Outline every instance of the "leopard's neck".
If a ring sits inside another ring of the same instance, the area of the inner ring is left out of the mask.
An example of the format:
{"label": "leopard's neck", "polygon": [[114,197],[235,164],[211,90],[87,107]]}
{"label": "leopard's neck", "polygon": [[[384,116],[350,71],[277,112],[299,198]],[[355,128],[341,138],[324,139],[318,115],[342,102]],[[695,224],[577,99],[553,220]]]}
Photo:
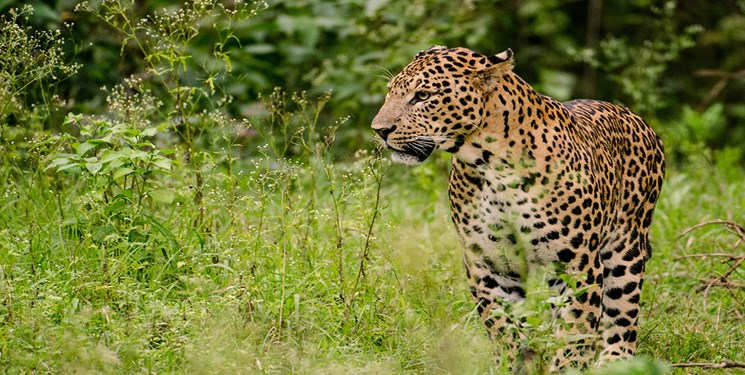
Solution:
{"label": "leopard's neck", "polygon": [[[541,95],[514,73],[510,72],[499,80],[493,89],[485,94],[485,110],[483,120],[479,127],[463,140],[463,144],[454,156],[466,165],[475,168],[500,166],[506,168],[522,168],[526,165],[549,163],[557,155],[571,152],[573,140],[570,127],[572,122],[571,115],[563,105],[552,98]],[[555,145],[568,145],[558,149]]]}

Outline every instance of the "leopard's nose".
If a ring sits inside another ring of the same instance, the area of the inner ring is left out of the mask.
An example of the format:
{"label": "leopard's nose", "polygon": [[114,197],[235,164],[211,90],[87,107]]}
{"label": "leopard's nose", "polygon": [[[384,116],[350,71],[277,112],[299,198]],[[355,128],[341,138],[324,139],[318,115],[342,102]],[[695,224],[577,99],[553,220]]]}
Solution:
{"label": "leopard's nose", "polygon": [[386,141],[388,136],[394,131],[398,128],[394,125],[393,126],[381,128],[374,128],[374,131],[385,141]]}

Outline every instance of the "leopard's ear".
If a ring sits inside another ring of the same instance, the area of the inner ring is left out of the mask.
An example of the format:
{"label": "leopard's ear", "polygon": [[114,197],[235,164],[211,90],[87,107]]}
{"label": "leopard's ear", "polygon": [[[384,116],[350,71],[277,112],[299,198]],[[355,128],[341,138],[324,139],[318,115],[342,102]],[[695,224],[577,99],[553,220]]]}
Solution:
{"label": "leopard's ear", "polygon": [[514,55],[511,49],[508,49],[496,55],[487,57],[487,64],[482,68],[476,71],[476,74],[481,83],[488,87],[493,86],[492,83],[496,80],[500,79],[510,72],[511,72],[514,66]]}
{"label": "leopard's ear", "polygon": [[500,53],[487,58],[492,65],[497,64],[505,63],[506,62],[513,66],[514,66],[513,52],[510,48]]}
{"label": "leopard's ear", "polygon": [[436,46],[431,47],[428,49],[418,52],[416,56],[415,55],[415,59],[420,57],[428,53],[435,52],[435,51],[447,49],[447,47],[438,45],[434,45]]}

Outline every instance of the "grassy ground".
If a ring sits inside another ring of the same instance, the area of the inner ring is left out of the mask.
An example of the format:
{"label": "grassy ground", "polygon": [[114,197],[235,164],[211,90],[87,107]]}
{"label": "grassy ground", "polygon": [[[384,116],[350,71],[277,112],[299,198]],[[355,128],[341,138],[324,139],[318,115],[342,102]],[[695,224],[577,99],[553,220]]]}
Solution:
{"label": "grassy ground", "polygon": [[[694,291],[704,284],[699,279],[712,279],[725,273],[733,263],[722,258],[678,258],[686,255],[716,253],[743,255],[743,243],[735,248],[738,238],[720,225],[705,226],[682,236],[686,229],[699,223],[718,219],[732,221],[743,225],[745,221],[745,187],[742,169],[720,169],[702,164],[670,172],[656,215],[652,235],[655,254],[649,265],[643,303],[641,353],[671,362],[716,362],[726,359],[744,361],[745,351],[745,290],[714,287],[707,293]],[[741,284],[745,276],[745,268],[739,267],[729,279]],[[680,373],[696,373],[694,370]]]}
{"label": "grassy ground", "polygon": [[[159,183],[174,192],[175,200],[167,204],[149,200],[117,209],[97,195],[98,188],[76,175],[53,174],[31,166],[20,167],[5,164],[0,202],[0,367],[3,373],[372,373],[500,373],[492,365],[492,348],[468,295],[459,244],[448,217],[446,190],[447,167],[444,156],[415,169],[387,165],[362,154],[357,163],[329,165],[318,159],[309,164],[273,164],[261,159],[236,163],[227,169],[217,161],[204,164],[205,185],[202,203],[193,203],[194,190],[175,173],[160,178]],[[670,362],[717,362],[724,359],[745,361],[745,290],[714,287],[706,294],[694,290],[702,284],[697,278],[712,278],[725,272],[730,264],[718,258],[676,258],[683,255],[720,252],[742,254],[742,247],[732,248],[737,238],[720,226],[706,226],[679,239],[685,229],[705,220],[722,219],[745,224],[745,171],[741,168],[718,168],[701,163],[670,170],[655,218],[652,236],[654,251],[643,293],[639,354]],[[745,267],[731,274],[730,281],[744,283]],[[695,369],[675,373],[705,373]]]}

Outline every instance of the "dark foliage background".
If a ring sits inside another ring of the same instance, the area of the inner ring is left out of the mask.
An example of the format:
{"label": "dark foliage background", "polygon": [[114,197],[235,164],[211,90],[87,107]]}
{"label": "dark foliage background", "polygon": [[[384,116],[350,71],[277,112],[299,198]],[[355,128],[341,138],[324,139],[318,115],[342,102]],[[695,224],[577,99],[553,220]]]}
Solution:
{"label": "dark foliage background", "polygon": [[[287,92],[305,91],[314,96],[332,89],[332,100],[321,115],[330,120],[344,116],[352,117],[339,134],[351,150],[363,147],[372,134],[366,128],[383,99],[387,72],[397,72],[419,51],[435,44],[467,47],[485,53],[497,53],[509,47],[516,52],[517,72],[543,92],[563,100],[580,97],[591,97],[621,103],[640,113],[662,133],[672,156],[679,160],[702,149],[726,150],[729,159],[743,159],[739,145],[745,142],[745,37],[745,2],[741,0],[708,1],[596,0],[493,0],[453,2],[448,0],[424,0],[409,2],[382,0],[272,0],[254,18],[235,24],[235,36],[226,47],[233,65],[230,75],[221,78],[223,91],[234,98],[227,110],[235,119],[256,115],[258,98],[281,86]],[[74,11],[76,0],[31,1],[35,11],[27,24],[38,29],[61,30],[66,40],[67,56],[84,67],[75,76],[58,84],[58,92],[67,104],[44,122],[51,131],[59,127],[66,112],[95,113],[102,110],[105,94],[100,87],[112,87],[125,77],[145,71],[144,55],[130,43],[121,48],[122,35],[85,12]],[[203,64],[213,58],[210,49],[215,37],[205,28],[189,47],[192,58],[186,64]],[[144,19],[157,10],[178,6],[179,1],[135,1],[135,18]],[[0,0],[1,12],[28,2]],[[697,118],[706,113],[712,120],[703,126],[696,125]],[[30,104],[41,99],[30,92],[26,98]],[[198,81],[204,77],[184,76],[184,81]],[[10,116],[9,124],[24,126]],[[184,69],[187,75],[200,70]]]}

